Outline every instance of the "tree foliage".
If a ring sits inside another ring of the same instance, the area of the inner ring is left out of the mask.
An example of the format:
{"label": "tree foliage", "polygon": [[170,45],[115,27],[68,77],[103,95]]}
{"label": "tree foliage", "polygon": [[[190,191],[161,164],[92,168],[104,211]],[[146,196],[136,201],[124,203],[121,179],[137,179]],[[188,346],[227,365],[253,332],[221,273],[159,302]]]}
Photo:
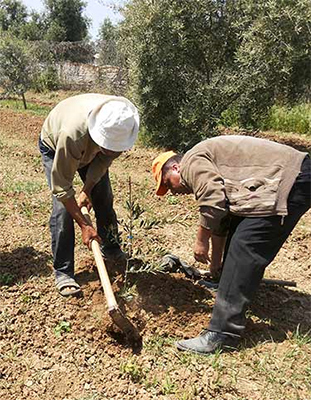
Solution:
{"label": "tree foliage", "polygon": [[44,14],[39,14],[38,12],[32,11],[28,13],[27,9],[23,3],[19,0],[0,0],[0,31],[4,32],[8,32],[21,39],[30,40],[43,40],[45,33],[47,28]]}
{"label": "tree foliage", "polygon": [[210,134],[211,130],[220,120],[225,112],[234,114],[236,120],[246,126],[254,126],[275,101],[294,101],[300,96],[310,95],[311,2],[306,0],[189,0],[184,2],[177,0],[133,0],[125,6],[123,11],[125,19],[120,28],[122,46],[127,58],[130,72],[131,95],[139,105],[147,133],[146,137],[150,143],[166,147],[187,149],[202,138]]}
{"label": "tree foliage", "polygon": [[88,32],[89,20],[83,14],[86,4],[84,1],[78,0],[44,0],[47,11],[47,18],[48,30],[45,37],[47,40],[71,42],[80,41],[84,40],[87,36]]}
{"label": "tree foliage", "polygon": [[22,25],[26,23],[27,14],[27,10],[25,6],[21,1],[17,0],[0,0],[0,30],[5,31],[16,31]]}
{"label": "tree foliage", "polygon": [[47,24],[45,19],[45,15],[34,11],[32,11],[28,16],[27,21],[19,26],[18,31],[14,33],[18,37],[22,39],[31,41],[44,40],[47,29]]}
{"label": "tree foliage", "polygon": [[26,108],[25,92],[30,88],[33,74],[33,58],[29,47],[26,42],[16,38],[8,34],[2,34],[0,37],[0,84],[4,89],[6,94],[16,94],[22,96],[25,110]]}
{"label": "tree foliage", "polygon": [[114,25],[110,19],[111,18],[105,18],[100,26],[98,34],[98,57],[97,62],[101,65],[118,65],[122,64],[121,55],[118,48],[119,29],[119,25]]}
{"label": "tree foliage", "polygon": [[118,26],[114,25],[112,22],[110,18],[105,18],[101,24],[99,30],[98,35],[98,39],[101,41],[116,41],[118,37]]}

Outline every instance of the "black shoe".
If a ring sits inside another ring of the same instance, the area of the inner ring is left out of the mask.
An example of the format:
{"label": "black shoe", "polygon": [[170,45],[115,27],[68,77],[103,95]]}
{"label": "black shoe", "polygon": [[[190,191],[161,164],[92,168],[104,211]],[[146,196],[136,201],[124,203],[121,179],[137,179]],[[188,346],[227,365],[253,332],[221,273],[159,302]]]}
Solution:
{"label": "black shoe", "polygon": [[113,262],[121,262],[126,261],[127,257],[126,253],[123,252],[120,248],[121,247],[102,247],[101,250],[102,254],[104,259]]}
{"label": "black shoe", "polygon": [[203,333],[193,339],[183,340],[176,342],[176,346],[178,350],[186,351],[199,354],[205,354],[207,355],[213,353],[217,350],[221,349],[226,350],[232,350],[236,349],[239,342],[239,336],[227,334],[205,330]]}
{"label": "black shoe", "polygon": [[111,277],[117,274],[125,274],[127,262],[127,254],[123,252],[119,247],[102,248],[101,251],[108,270]]}

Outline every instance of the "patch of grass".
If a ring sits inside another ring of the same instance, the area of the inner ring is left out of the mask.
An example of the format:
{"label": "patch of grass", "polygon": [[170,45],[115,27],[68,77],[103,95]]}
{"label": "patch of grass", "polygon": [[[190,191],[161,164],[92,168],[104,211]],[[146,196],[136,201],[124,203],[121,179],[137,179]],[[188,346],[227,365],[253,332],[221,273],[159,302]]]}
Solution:
{"label": "patch of grass", "polygon": [[30,195],[37,193],[42,190],[42,183],[31,181],[19,181],[9,180],[6,182],[4,182],[3,189],[3,191],[7,192],[18,193],[16,194],[23,193]]}
{"label": "patch of grass", "polygon": [[295,332],[293,334],[291,338],[291,341],[297,345],[299,347],[301,347],[305,345],[311,344],[311,331],[309,331],[305,333],[300,332],[300,325],[298,325]]}
{"label": "patch of grass", "polygon": [[18,346],[17,344],[11,344],[11,346],[10,350],[6,352],[5,357],[7,359],[12,361],[16,361],[17,358]]}
{"label": "patch of grass", "polygon": [[162,336],[158,335],[155,335],[151,337],[144,343],[144,348],[148,351],[155,355],[161,355],[163,351],[163,347],[168,343],[168,339]]}
{"label": "patch of grass", "polygon": [[198,393],[197,389],[195,385],[192,386],[192,387],[185,392],[183,392],[177,395],[176,400],[193,400],[191,399],[195,398],[193,397],[198,395]]}
{"label": "patch of grass", "polygon": [[166,197],[168,204],[172,205],[176,205],[180,203],[178,202],[180,202],[178,197],[177,196],[169,195]]}
{"label": "patch of grass", "polygon": [[24,303],[31,303],[33,299],[31,298],[33,297],[27,294],[22,294],[21,297],[21,301]]}
{"label": "patch of grass", "polygon": [[21,301],[24,303],[31,303],[37,299],[39,299],[41,296],[40,292],[35,292],[30,295],[25,293],[20,296]]}
{"label": "patch of grass", "polygon": [[33,161],[33,165],[36,169],[37,168],[42,166],[42,172],[43,170],[41,155],[40,154],[38,155],[33,156],[32,161]]}
{"label": "patch of grass", "polygon": [[168,395],[176,393],[177,389],[177,387],[176,383],[173,382],[169,375],[168,376],[167,375],[163,381],[162,381],[160,389],[162,395]]}
{"label": "patch of grass", "polygon": [[311,103],[304,103],[292,107],[280,106],[275,105],[271,108],[268,116],[263,127],[265,129],[271,129],[288,132],[294,132],[304,134],[311,136]]}
{"label": "patch of grass", "polygon": [[158,378],[152,374],[150,379],[149,377],[144,380],[144,386],[147,390],[150,389],[157,389],[160,383]]}
{"label": "patch of grass", "polygon": [[15,275],[8,273],[2,273],[4,274],[0,274],[0,284],[7,286],[12,285],[15,279]]}
{"label": "patch of grass", "polygon": [[40,116],[45,116],[49,113],[51,108],[47,106],[40,105],[33,103],[29,102],[26,98],[27,106],[27,110],[24,109],[23,103],[21,100],[15,99],[8,99],[4,100],[0,100],[0,108],[4,108],[9,109],[20,112],[24,112],[34,114]]}

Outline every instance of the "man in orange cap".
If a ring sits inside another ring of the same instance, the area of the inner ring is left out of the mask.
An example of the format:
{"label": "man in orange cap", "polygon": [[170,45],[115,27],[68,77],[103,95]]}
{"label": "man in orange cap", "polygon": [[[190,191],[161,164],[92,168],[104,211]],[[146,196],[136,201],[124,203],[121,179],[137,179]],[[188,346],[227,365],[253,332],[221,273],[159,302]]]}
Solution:
{"label": "man in orange cap", "polygon": [[[200,216],[198,232],[194,248],[194,256],[197,261],[210,264],[211,271],[214,276],[221,275],[218,290],[211,320],[207,329],[196,338],[180,341],[176,343],[178,349],[201,354],[209,354],[220,348],[235,348],[245,327],[245,311],[261,281],[266,267],[270,264],[302,215],[311,207],[311,163],[308,154],[296,150],[290,147],[262,139],[244,136],[221,136],[203,141],[195,146],[184,155],[167,152],[157,157],[153,162],[152,171],[157,184],[156,195],[163,195],[169,190],[174,194],[186,194],[193,193],[199,206]],[[210,239],[212,242],[212,252],[210,257],[209,250]]]}

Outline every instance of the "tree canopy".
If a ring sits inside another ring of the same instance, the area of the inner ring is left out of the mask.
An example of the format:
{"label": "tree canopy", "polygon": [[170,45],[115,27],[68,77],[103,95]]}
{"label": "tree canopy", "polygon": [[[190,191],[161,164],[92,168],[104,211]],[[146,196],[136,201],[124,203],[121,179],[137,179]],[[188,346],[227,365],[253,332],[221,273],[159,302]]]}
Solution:
{"label": "tree canopy", "polygon": [[309,0],[189,0],[184,2],[177,0],[133,0],[124,7],[123,12],[125,18],[120,30],[123,49],[128,61],[132,95],[140,106],[147,133],[147,139],[153,144],[167,147],[187,149],[199,140],[211,134],[211,129],[225,117],[233,119],[247,127],[256,125],[275,101],[286,102],[293,102],[300,98],[310,96],[311,37],[310,33],[311,21],[311,4]]}
{"label": "tree canopy", "polygon": [[61,41],[71,41],[69,42],[81,41],[87,37],[89,22],[88,18],[83,15],[86,3],[80,0],[44,0],[47,11],[47,16],[48,30],[46,34],[48,40]]}
{"label": "tree canopy", "polygon": [[28,12],[26,6],[19,0],[0,0],[0,31],[9,31],[17,37],[28,40],[46,40],[59,42],[63,41],[73,42],[85,40],[88,36],[88,30],[90,23],[89,19],[83,14],[86,6],[86,2],[79,0],[43,0],[45,7],[44,11],[40,13],[34,11]]}
{"label": "tree canopy", "polygon": [[26,23],[27,13],[27,9],[25,5],[21,1],[17,0],[0,0],[0,30],[4,31],[15,30],[22,25]]}

